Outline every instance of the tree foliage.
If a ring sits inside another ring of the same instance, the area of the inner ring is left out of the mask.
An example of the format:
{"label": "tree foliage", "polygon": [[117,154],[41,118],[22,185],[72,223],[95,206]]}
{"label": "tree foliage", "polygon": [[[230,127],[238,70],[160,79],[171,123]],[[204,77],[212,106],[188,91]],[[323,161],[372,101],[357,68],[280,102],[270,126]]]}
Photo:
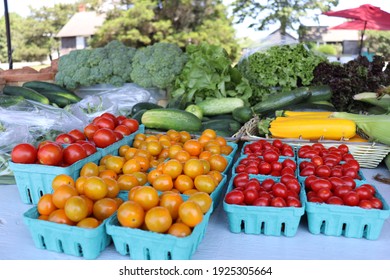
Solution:
{"label": "tree foliage", "polygon": [[127,1],[122,1],[121,5],[116,5],[114,9],[108,12],[106,21],[93,38],[90,43],[93,47],[102,46],[114,39],[120,40],[127,45],[138,48],[147,46],[159,42],[175,43],[184,49],[189,44],[198,44],[202,41],[223,46],[231,56],[233,58],[238,56],[239,46],[235,39],[235,31],[233,25],[233,19],[228,17],[226,6],[223,5],[221,0],[207,0],[195,1],[187,0],[179,1],[167,0],[163,1],[151,0],[133,0],[131,4],[122,3]]}
{"label": "tree foliage", "polygon": [[316,19],[320,13],[327,11],[338,4],[339,0],[329,0],[325,1],[319,0],[282,0],[268,1],[236,0],[232,3],[233,8],[233,12],[237,19],[237,23],[241,23],[247,19],[251,19],[255,22],[248,25],[250,27],[259,30],[266,30],[270,24],[271,25],[279,23],[281,33],[285,34],[287,30],[297,30],[301,24],[301,20],[306,17]]}
{"label": "tree foliage", "polygon": [[365,44],[369,50],[370,52],[374,52],[376,55],[380,55],[384,57],[387,61],[390,60],[390,31],[378,31],[368,30],[367,32],[366,30],[367,39],[365,40]]}

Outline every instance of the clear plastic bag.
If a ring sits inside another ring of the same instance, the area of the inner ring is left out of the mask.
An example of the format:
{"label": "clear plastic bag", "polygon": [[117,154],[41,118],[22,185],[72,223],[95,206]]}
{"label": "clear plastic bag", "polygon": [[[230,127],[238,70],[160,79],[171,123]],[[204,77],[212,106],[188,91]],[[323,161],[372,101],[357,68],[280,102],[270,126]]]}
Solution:
{"label": "clear plastic bag", "polygon": [[[111,85],[101,84],[81,88],[75,91],[77,95],[84,99],[77,104],[72,105],[71,111],[77,114],[79,117],[91,119],[89,116],[83,116],[83,113],[73,107],[81,107],[86,114],[93,114],[87,111],[92,108],[99,109],[101,113],[106,112],[116,113],[122,115],[129,115],[133,106],[140,102],[147,102],[156,103],[160,100],[166,98],[166,93],[158,89],[150,88],[144,88],[134,83],[127,83],[120,87],[116,87]],[[101,99],[95,98],[97,97],[101,97]],[[109,107],[113,105],[115,107]],[[89,104],[89,107],[86,105]]]}
{"label": "clear plastic bag", "polygon": [[72,114],[64,109],[42,104],[41,103],[29,100],[26,100],[16,105],[5,108],[0,108],[0,122],[4,124],[9,124],[10,127],[27,127],[31,141],[39,142],[43,140],[52,138],[62,132],[67,132],[73,129],[83,129],[84,125],[82,121]]}

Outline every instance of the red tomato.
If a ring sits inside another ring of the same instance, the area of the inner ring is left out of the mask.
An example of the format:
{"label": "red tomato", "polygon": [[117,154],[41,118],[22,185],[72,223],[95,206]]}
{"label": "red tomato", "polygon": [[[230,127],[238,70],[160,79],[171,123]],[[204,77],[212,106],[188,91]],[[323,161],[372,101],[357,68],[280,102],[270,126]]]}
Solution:
{"label": "red tomato", "polygon": [[26,143],[20,143],[15,146],[12,150],[11,154],[11,158],[12,162],[17,163],[32,164],[36,162],[37,158],[37,150],[32,144]]}
{"label": "red tomato", "polygon": [[281,172],[281,175],[287,175],[285,174],[295,175],[295,170],[293,168],[289,167],[284,167]]}
{"label": "red tomato", "polygon": [[273,163],[272,161],[271,166],[272,171],[281,171],[283,167],[282,163],[278,161],[274,162]]}
{"label": "red tomato", "polygon": [[93,136],[93,140],[97,148],[104,148],[116,142],[116,138],[115,133],[111,130],[107,128],[100,128],[95,132]]}
{"label": "red tomato", "polygon": [[75,162],[87,157],[87,154],[85,150],[81,144],[75,143],[73,143],[63,149],[63,160],[65,164],[70,164],[68,165],[75,163]]}
{"label": "red tomato", "polygon": [[342,180],[343,180],[345,186],[347,186],[351,188],[352,189],[354,189],[356,187],[356,183],[354,179],[351,177],[347,176],[343,176],[339,178]]}
{"label": "red tomato", "polygon": [[383,209],[383,205],[382,201],[378,198],[376,197],[372,197],[370,200],[373,207],[373,208],[378,209]]}
{"label": "red tomato", "polygon": [[334,189],[334,194],[339,197],[341,198],[347,193],[353,189],[348,186],[344,185],[340,186],[339,186],[335,188]]}
{"label": "red tomato", "polygon": [[276,139],[272,141],[272,145],[277,148],[280,149],[283,147],[283,143],[280,139]]}
{"label": "red tomato", "polygon": [[272,193],[274,196],[279,197],[286,198],[287,196],[287,192],[288,190],[286,186],[282,183],[275,183],[272,187]]}
{"label": "red tomato", "polygon": [[244,195],[244,203],[248,205],[252,205],[254,201],[258,198],[258,192],[254,189],[246,189],[243,191]]}
{"label": "red tomato", "polygon": [[372,209],[373,207],[373,205],[371,201],[370,200],[362,199],[364,200],[360,200],[358,206],[363,208],[366,209]]}
{"label": "red tomato", "polygon": [[283,148],[281,152],[282,157],[283,156],[290,157],[294,157],[295,153],[294,155],[294,152],[292,148]]}
{"label": "red tomato", "polygon": [[345,154],[349,152],[349,147],[345,144],[341,144],[336,148],[343,154]]}
{"label": "red tomato", "polygon": [[269,198],[263,197],[259,197],[251,204],[254,206],[269,206],[270,204],[271,199]]}
{"label": "red tomato", "polygon": [[286,187],[290,190],[294,191],[297,194],[299,194],[301,187],[301,186],[298,180],[294,179],[296,180],[291,180],[287,182]]}
{"label": "red tomato", "polygon": [[92,124],[88,124],[84,129],[84,133],[89,140],[92,140],[93,138],[94,133],[99,129],[97,125]]}
{"label": "red tomato", "polygon": [[132,133],[129,127],[125,125],[121,124],[119,125],[117,125],[114,130],[115,131],[119,132],[125,136],[126,134],[126,136],[131,134]]}
{"label": "red tomato", "polygon": [[290,207],[301,207],[302,205],[299,199],[294,197],[288,197],[287,200],[287,206]]}
{"label": "red tomato", "polygon": [[82,146],[86,152],[87,156],[88,156],[95,153],[97,151],[96,147],[93,143],[89,142],[85,142],[80,144],[82,145]]}
{"label": "red tomato", "polygon": [[311,158],[311,162],[312,162],[317,166],[323,165],[323,158],[320,156],[315,156]]}
{"label": "red tomato", "polygon": [[244,202],[245,197],[243,192],[238,190],[233,190],[226,194],[225,198],[225,202],[228,204],[243,204]]}
{"label": "red tomato", "polygon": [[332,168],[330,177],[339,177],[339,178],[343,176],[343,173],[341,168]]}
{"label": "red tomato", "polygon": [[56,137],[55,142],[61,143],[64,144],[70,144],[75,142],[76,140],[73,136],[67,133],[62,133],[60,134]]}
{"label": "red tomato", "polygon": [[120,115],[116,117],[118,125],[119,124],[121,124],[121,123],[125,118],[126,120],[126,116],[122,115]]}
{"label": "red tomato", "polygon": [[359,194],[360,199],[370,200],[373,196],[372,192],[371,191],[368,187],[364,186],[360,186],[356,188],[355,187],[355,191]]}
{"label": "red tomato", "polygon": [[354,159],[353,155],[348,153],[347,153],[343,155],[343,160],[347,162],[350,160]]}
{"label": "red tomato", "polygon": [[311,185],[313,181],[317,179],[318,178],[314,175],[310,175],[305,179],[304,184],[305,188],[309,189],[309,190],[311,189]]}
{"label": "red tomato", "polygon": [[347,163],[350,168],[354,168],[357,172],[360,168],[360,165],[358,161],[354,159],[351,159],[347,161]]}
{"label": "red tomato", "polygon": [[326,200],[327,205],[328,204],[339,205],[344,205],[344,203],[343,199],[338,196],[334,195],[330,197]]}
{"label": "red tomato", "polygon": [[238,164],[235,169],[236,174],[237,173],[241,173],[245,172],[245,170],[246,166],[243,164]]}
{"label": "red tomato", "polygon": [[266,175],[270,174],[272,170],[271,164],[267,162],[264,161],[262,162],[258,165],[258,170],[259,174]]}
{"label": "red tomato", "polygon": [[107,128],[113,130],[114,130],[115,126],[115,123],[113,119],[106,117],[98,117],[92,122],[99,128]]}
{"label": "red tomato", "polygon": [[330,190],[332,187],[332,186],[329,180],[321,178],[320,178],[313,180],[311,184],[311,189],[316,192],[323,188],[326,188]]}
{"label": "red tomato", "polygon": [[275,197],[271,199],[271,201],[270,205],[274,207],[286,207],[287,205],[285,199],[282,197]]}
{"label": "red tomato", "polygon": [[364,187],[363,186],[369,189],[373,196],[375,195],[376,191],[376,189],[370,184],[363,184],[361,185],[360,186],[360,187]]}
{"label": "red tomato", "polygon": [[116,141],[118,141],[124,138],[124,135],[121,133],[117,131],[113,131],[115,135],[116,139]]}
{"label": "red tomato", "polygon": [[138,130],[139,126],[139,124],[137,120],[130,118],[125,118],[127,119],[123,119],[120,124],[122,124],[128,126],[130,128],[131,132],[132,133]]}
{"label": "red tomato", "polygon": [[268,150],[263,153],[263,158],[265,162],[270,163],[275,162],[279,160],[279,154],[273,150]]}
{"label": "red tomato", "polygon": [[104,112],[106,113],[101,114],[101,117],[109,118],[112,119],[116,127],[118,125],[118,121],[117,117],[113,114],[109,112]]}
{"label": "red tomato", "polygon": [[263,189],[267,191],[271,191],[272,190],[272,186],[276,183],[275,182],[273,179],[269,178],[268,178],[264,180],[263,181],[261,185]]}
{"label": "red tomato", "polygon": [[343,180],[342,180],[338,177],[331,177],[327,179],[331,182],[332,186],[332,190],[333,190],[338,187],[343,186],[344,184]]}
{"label": "red tomato", "polygon": [[318,197],[322,199],[323,201],[327,201],[333,194],[330,189],[325,187],[320,189],[316,192]]}
{"label": "red tomato", "polygon": [[281,176],[280,181],[282,183],[286,185],[289,181],[294,180],[296,180],[296,177],[294,175],[290,174],[285,174]]}
{"label": "red tomato", "polygon": [[331,175],[331,168],[329,166],[323,165],[319,165],[321,166],[317,166],[317,168],[315,170],[315,175],[322,178],[329,178]]}
{"label": "red tomato", "polygon": [[245,169],[245,173],[252,174],[259,174],[259,170],[257,166],[253,166],[249,165],[250,166],[246,166]]}
{"label": "red tomato", "polygon": [[252,188],[259,192],[262,189],[261,184],[259,180],[255,178],[251,178],[245,186],[245,190],[246,189]]}
{"label": "red tomato", "polygon": [[295,161],[291,159],[286,159],[282,161],[282,165],[285,169],[285,167],[289,167],[294,170],[296,170],[297,166]]}
{"label": "red tomato", "polygon": [[233,185],[234,187],[245,186],[249,181],[249,174],[244,172],[236,175],[233,179]]}
{"label": "red tomato", "polygon": [[357,206],[359,204],[360,200],[359,195],[354,191],[350,191],[345,194],[344,194],[342,198],[345,204],[346,205],[353,206]]}
{"label": "red tomato", "polygon": [[314,203],[324,203],[324,201],[320,198],[318,196],[314,195],[315,196],[312,196],[309,198],[308,199],[309,202]]}
{"label": "red tomato", "polygon": [[300,176],[307,176],[314,175],[315,173],[315,168],[313,167],[308,166],[304,168],[305,169],[300,170]]}
{"label": "red tomato", "polygon": [[38,161],[42,164],[47,165],[59,165],[61,162],[63,158],[63,149],[59,145],[52,143],[47,143],[39,148],[37,154]]}
{"label": "red tomato", "polygon": [[86,136],[82,131],[77,129],[74,129],[68,132],[68,134],[72,136],[73,136],[73,137],[76,141],[79,140],[86,140]]}

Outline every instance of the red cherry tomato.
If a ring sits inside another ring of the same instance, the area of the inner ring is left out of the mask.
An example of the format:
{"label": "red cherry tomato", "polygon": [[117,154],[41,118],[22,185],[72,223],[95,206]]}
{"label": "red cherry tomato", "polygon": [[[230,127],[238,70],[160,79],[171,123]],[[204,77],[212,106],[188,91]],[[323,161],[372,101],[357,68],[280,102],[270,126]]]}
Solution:
{"label": "red cherry tomato", "polygon": [[262,188],[266,191],[270,191],[272,190],[272,186],[276,183],[275,182],[272,178],[268,178],[264,180],[263,181],[261,185]]}
{"label": "red cherry tomato", "polygon": [[236,175],[233,179],[233,186],[236,188],[240,186],[244,187],[249,181],[249,174],[244,172]]}
{"label": "red cherry tomato", "polygon": [[76,141],[79,140],[86,140],[86,136],[82,131],[77,129],[74,129],[68,132],[68,134],[70,134]]}
{"label": "red cherry tomato", "polygon": [[238,190],[233,190],[226,194],[225,198],[225,202],[228,204],[243,204],[244,202],[245,197],[243,192]]}
{"label": "red cherry tomato", "polygon": [[271,199],[266,197],[259,197],[251,204],[254,206],[269,206],[270,204]]}
{"label": "red cherry tomato", "polygon": [[93,136],[93,140],[97,148],[104,148],[116,142],[116,138],[115,133],[111,130],[107,128],[100,128],[95,132]]}
{"label": "red cherry tomato", "polygon": [[288,207],[301,207],[302,205],[299,199],[294,197],[288,197],[286,203]]}
{"label": "red cherry tomato", "polygon": [[17,163],[32,164],[36,162],[37,158],[37,150],[32,144],[26,143],[20,143],[15,146],[12,150],[11,154],[11,158],[12,162]]}
{"label": "red cherry tomato", "polygon": [[315,170],[315,175],[322,178],[329,178],[331,175],[331,168],[329,166],[325,165],[319,165],[321,166],[317,166],[317,168]]}
{"label": "red cherry tomato", "polygon": [[332,187],[332,185],[330,181],[326,179],[320,178],[316,179],[311,182],[311,189],[316,192],[323,188],[326,188],[330,190]]}
{"label": "red cherry tomato", "polygon": [[373,205],[371,201],[366,199],[362,199],[364,200],[360,200],[358,206],[363,208],[366,209],[372,209],[373,207]]}
{"label": "red cherry tomato", "polygon": [[334,195],[330,197],[329,197],[326,202],[327,204],[340,205],[344,205],[344,203],[343,199],[338,196]]}
{"label": "red cherry tomato", "polygon": [[274,207],[286,207],[287,205],[285,199],[282,197],[275,197],[271,199],[271,201],[270,205]]}
{"label": "red cherry tomato", "polygon": [[55,166],[60,164],[63,158],[63,149],[59,145],[52,143],[47,143],[39,148],[37,154],[38,161],[42,164]]}
{"label": "red cherry tomato", "polygon": [[358,186],[360,187],[356,187],[355,190],[358,194],[360,198],[360,199],[369,200],[373,197],[373,195],[371,191],[368,187],[364,186]]}
{"label": "red cherry tomato", "polygon": [[383,209],[383,205],[382,201],[378,198],[376,197],[374,197],[370,199],[371,203],[373,207],[373,208],[378,209]]}
{"label": "red cherry tomato", "polygon": [[270,174],[272,170],[272,168],[271,164],[265,161],[261,162],[258,166],[258,170],[259,174],[266,175]]}
{"label": "red cherry tomato", "polygon": [[75,142],[76,140],[73,136],[67,133],[62,133],[60,134],[56,137],[55,142],[63,144],[70,144]]}
{"label": "red cherry tomato", "polygon": [[258,192],[254,189],[246,189],[243,191],[244,197],[244,203],[248,205],[252,205],[254,201],[258,198]]}
{"label": "red cherry tomato", "polygon": [[263,158],[265,162],[270,163],[275,162],[279,160],[279,154],[273,150],[270,149],[270,150],[265,151],[263,154]]}
{"label": "red cherry tomato", "polygon": [[346,205],[351,206],[355,206],[359,205],[360,199],[358,194],[354,191],[350,191],[345,194],[344,193],[343,197],[342,197],[345,204]]}
{"label": "red cherry tomato", "polygon": [[282,183],[275,183],[272,187],[272,193],[275,197],[279,197],[286,198],[287,196],[287,192],[288,190],[286,186]]}
{"label": "red cherry tomato", "polygon": [[69,164],[70,165],[82,159],[87,157],[87,153],[81,144],[75,143],[73,143],[63,149],[63,160],[65,164]]}
{"label": "red cherry tomato", "polygon": [[330,189],[325,187],[326,188],[322,188],[317,191],[317,196],[323,200],[323,201],[327,201],[333,194]]}

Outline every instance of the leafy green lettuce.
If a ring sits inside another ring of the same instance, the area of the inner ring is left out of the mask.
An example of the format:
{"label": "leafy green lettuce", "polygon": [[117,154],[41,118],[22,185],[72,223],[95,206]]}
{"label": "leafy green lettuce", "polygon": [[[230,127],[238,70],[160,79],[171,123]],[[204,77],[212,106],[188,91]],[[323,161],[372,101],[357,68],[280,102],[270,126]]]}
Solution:
{"label": "leafy green lettuce", "polygon": [[252,90],[247,79],[243,78],[241,74],[236,68],[232,67],[232,63],[225,49],[219,46],[213,45],[204,42],[198,45],[188,45],[185,52],[188,56],[188,60],[183,69],[180,75],[176,78],[173,92],[171,94],[171,99],[177,99],[184,96],[186,102],[195,103],[203,100],[207,98],[239,97],[247,104],[252,94]]}

